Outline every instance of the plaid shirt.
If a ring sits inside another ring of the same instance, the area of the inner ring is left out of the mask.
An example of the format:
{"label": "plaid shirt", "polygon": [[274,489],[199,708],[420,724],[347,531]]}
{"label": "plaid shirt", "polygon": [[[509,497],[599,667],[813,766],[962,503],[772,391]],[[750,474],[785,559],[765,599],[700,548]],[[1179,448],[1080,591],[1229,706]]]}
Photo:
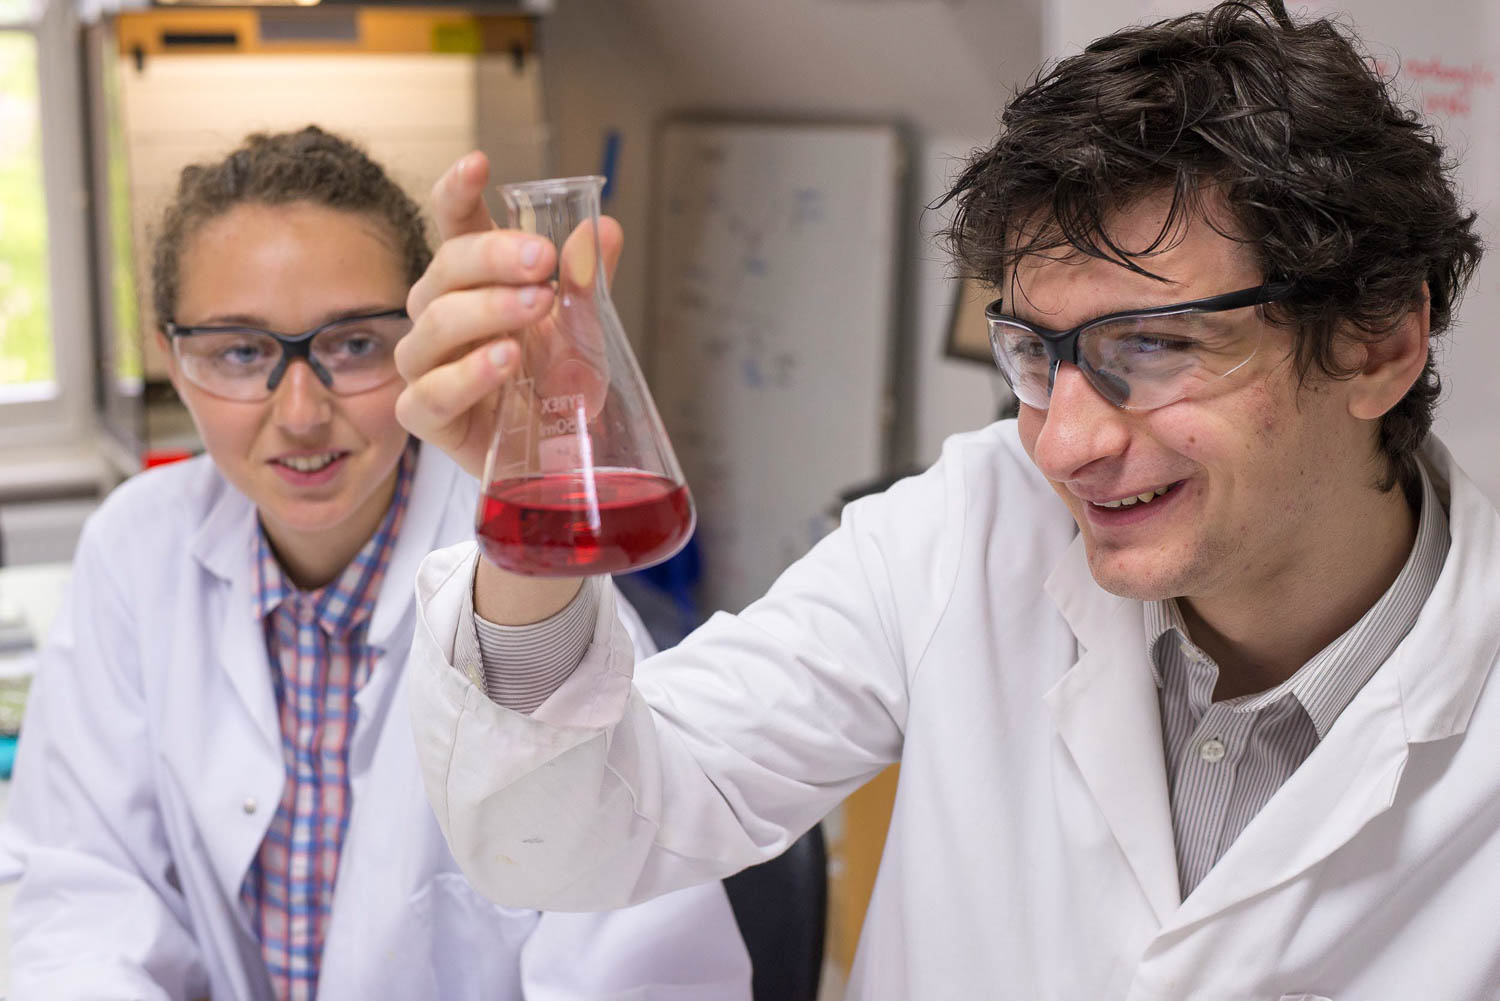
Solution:
{"label": "plaid shirt", "polygon": [[263,622],[282,735],[285,786],[273,820],[242,885],[241,896],[251,927],[259,938],[275,995],[281,1001],[311,1001],[316,996],[322,949],[330,912],[341,849],[350,814],[349,742],[355,723],[354,700],[381,651],[366,644],[366,632],[408,501],[416,451],[409,447],[400,461],[394,499],[376,532],[336,580],[316,591],[301,592],[286,578],[261,530],[256,537],[256,614]]}

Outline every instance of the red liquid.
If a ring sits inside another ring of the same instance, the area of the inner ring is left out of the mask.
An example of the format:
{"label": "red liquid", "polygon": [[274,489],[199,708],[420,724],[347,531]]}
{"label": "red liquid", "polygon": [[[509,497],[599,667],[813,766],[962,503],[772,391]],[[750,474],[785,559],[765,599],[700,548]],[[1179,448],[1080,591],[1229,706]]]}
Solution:
{"label": "red liquid", "polygon": [[598,528],[591,527],[588,481],[577,472],[494,482],[484,495],[477,536],[484,556],[505,570],[533,576],[585,576],[637,569],[667,559],[684,544],[693,527],[694,515],[687,488],[662,477],[632,470],[596,469],[592,482],[597,503]]}

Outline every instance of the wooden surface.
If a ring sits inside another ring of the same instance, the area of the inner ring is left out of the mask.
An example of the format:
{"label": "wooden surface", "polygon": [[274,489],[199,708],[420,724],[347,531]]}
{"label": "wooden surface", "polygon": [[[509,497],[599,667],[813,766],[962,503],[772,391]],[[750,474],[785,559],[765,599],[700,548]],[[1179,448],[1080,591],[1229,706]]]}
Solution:
{"label": "wooden surface", "polygon": [[839,833],[831,848],[830,923],[828,946],[829,957],[846,977],[851,967],[860,931],[873,888],[887,832],[899,776],[899,765],[892,765],[847,799],[840,808]]}

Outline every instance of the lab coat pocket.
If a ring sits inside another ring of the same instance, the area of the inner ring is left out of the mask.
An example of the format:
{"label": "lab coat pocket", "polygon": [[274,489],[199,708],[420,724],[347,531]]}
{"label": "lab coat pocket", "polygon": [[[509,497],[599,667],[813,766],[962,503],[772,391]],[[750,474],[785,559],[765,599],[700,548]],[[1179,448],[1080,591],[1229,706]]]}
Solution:
{"label": "lab coat pocket", "polygon": [[538,912],[501,907],[483,898],[458,872],[439,873],[412,895],[403,932],[395,946],[401,958],[394,966],[421,985],[413,996],[439,998],[445,1001],[523,1001],[523,993],[519,971],[520,951],[539,919]]}

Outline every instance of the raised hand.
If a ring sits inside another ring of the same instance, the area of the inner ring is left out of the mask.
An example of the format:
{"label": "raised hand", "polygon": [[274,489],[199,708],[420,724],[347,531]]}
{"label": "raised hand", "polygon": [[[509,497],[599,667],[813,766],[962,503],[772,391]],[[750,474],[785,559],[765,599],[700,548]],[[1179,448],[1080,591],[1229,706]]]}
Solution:
{"label": "raised hand", "polygon": [[[527,339],[528,368],[537,368],[540,355],[569,354],[578,360],[554,366],[567,391],[585,393],[592,409],[603,394],[589,341],[569,334],[579,325],[570,317],[597,274],[590,240],[566,239],[560,268],[556,248],[543,237],[495,227],[481,197],[488,180],[488,159],[475,151],[458,160],[433,188],[433,213],[442,241],[428,270],[412,288],[406,305],[415,325],[396,348],[396,364],[407,385],[397,402],[397,419],[414,434],[449,454],[477,479],[481,475],[497,417],[499,389],[517,374],[523,358],[517,337],[530,326],[533,334]],[[599,242],[607,276],[613,273],[624,238],[615,220],[600,217]]]}

